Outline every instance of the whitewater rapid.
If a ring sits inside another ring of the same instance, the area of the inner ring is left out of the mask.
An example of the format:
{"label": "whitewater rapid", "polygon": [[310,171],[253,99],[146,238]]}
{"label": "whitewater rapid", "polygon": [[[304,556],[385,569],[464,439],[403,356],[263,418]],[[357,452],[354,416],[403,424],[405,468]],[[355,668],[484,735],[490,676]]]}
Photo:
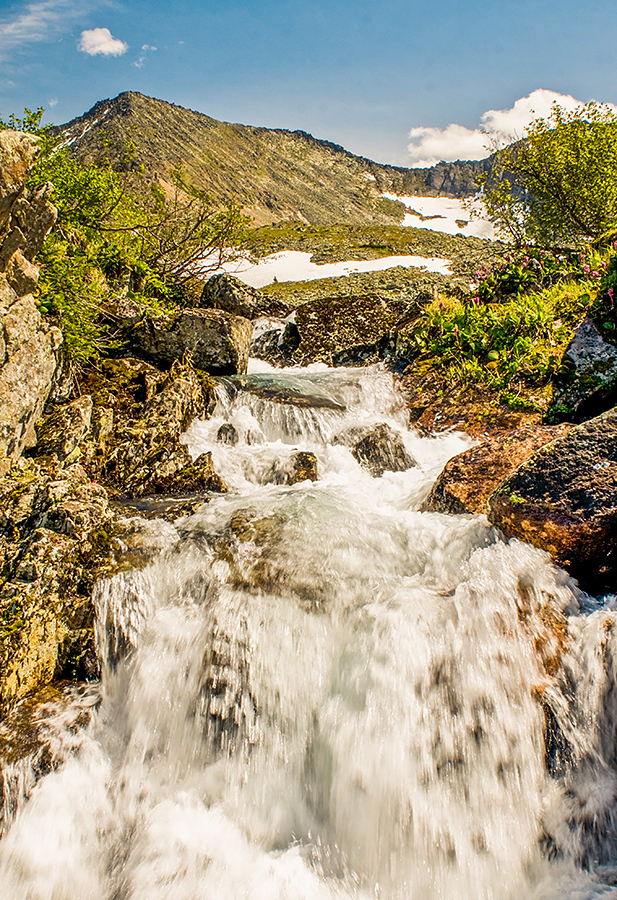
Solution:
{"label": "whitewater rapid", "polygon": [[[142,522],[157,550],[148,564],[99,583],[94,596],[102,682],[74,689],[63,701],[49,702],[39,713],[55,754],[52,769],[38,780],[27,759],[5,765],[2,774],[6,802],[0,820],[0,895],[3,900],[478,900],[617,898],[616,619],[612,598],[589,599],[542,552],[518,542],[506,543],[485,518],[418,511],[446,460],[470,444],[464,434],[422,435],[411,429],[390,375],[381,368],[277,370],[258,364],[248,377],[221,381],[213,417],[193,423],[184,438],[194,456],[208,450],[230,490],[174,524]],[[359,435],[384,422],[400,436],[415,466],[373,478],[351,452]],[[316,454],[319,480],[287,484],[297,450]],[[235,443],[219,440],[232,424]]]}

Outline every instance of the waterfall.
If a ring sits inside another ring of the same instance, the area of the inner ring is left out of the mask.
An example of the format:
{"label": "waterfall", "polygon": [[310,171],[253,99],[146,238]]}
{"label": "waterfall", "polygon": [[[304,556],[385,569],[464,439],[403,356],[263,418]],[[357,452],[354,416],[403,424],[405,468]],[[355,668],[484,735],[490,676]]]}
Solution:
{"label": "waterfall", "polygon": [[[0,896],[3,900],[469,900],[539,900],[617,898],[617,615],[612,598],[590,599],[542,552],[517,541],[506,543],[485,518],[418,512],[445,461],[471,444],[461,433],[423,436],[411,429],[390,375],[380,368],[277,370],[262,366],[247,377],[222,380],[212,418],[194,422],[184,437],[193,455],[209,450],[230,490],[156,535],[159,549],[147,565],[98,583],[94,597],[101,682],[50,702],[37,714],[49,755],[44,766],[34,752],[4,766],[1,785]],[[359,436],[383,422],[399,435],[415,466],[373,478],[351,452]],[[291,459],[299,451],[316,454],[319,479],[289,484]]]}

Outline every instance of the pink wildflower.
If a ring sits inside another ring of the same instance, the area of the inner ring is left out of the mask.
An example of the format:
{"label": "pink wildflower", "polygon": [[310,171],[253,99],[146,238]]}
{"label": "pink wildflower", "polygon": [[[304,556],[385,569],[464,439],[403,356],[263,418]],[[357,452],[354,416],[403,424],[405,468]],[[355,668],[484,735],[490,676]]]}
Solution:
{"label": "pink wildflower", "polygon": [[584,272],[588,274],[591,270],[590,271],[590,267],[588,264],[584,264],[583,267]]}

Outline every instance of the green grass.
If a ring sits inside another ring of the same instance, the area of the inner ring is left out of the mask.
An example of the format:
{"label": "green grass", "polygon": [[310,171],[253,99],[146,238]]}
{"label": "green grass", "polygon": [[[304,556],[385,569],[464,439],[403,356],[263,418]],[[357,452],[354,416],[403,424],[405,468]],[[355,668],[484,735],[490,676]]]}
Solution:
{"label": "green grass", "polygon": [[584,281],[578,283],[554,286],[543,291],[519,294],[504,302],[488,304],[443,297],[428,305],[415,325],[410,338],[408,352],[414,367],[452,384],[481,385],[501,395],[500,399],[511,406],[534,405],[525,398],[529,391],[546,386],[561,369],[563,354],[572,336],[573,330],[585,315],[593,311],[598,302],[594,297],[597,285]]}

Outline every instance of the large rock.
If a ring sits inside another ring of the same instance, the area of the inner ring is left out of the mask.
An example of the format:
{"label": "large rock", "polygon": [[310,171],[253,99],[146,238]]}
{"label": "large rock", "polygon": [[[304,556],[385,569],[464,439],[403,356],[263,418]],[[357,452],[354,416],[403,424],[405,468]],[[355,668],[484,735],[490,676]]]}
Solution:
{"label": "large rock", "polygon": [[565,417],[577,419],[600,412],[607,407],[601,403],[617,388],[617,347],[605,341],[592,320],[587,318],[577,327],[572,340],[565,352],[563,361],[567,371],[566,380],[558,383],[555,388],[553,402],[555,411]]}
{"label": "large rock", "polygon": [[578,579],[582,587],[591,592],[617,592],[617,408],[575,427],[565,436],[544,447],[521,466],[489,498],[489,519],[509,537],[516,537],[548,551],[558,563],[566,568]]}
{"label": "large rock", "polygon": [[202,307],[219,309],[252,320],[263,316],[286,317],[292,308],[282,301],[263,293],[257,289],[245,284],[238,279],[226,274],[218,274],[211,277],[204,286],[200,301]]}
{"label": "large rock", "polygon": [[543,446],[565,435],[570,429],[570,425],[550,426],[537,425],[520,428],[494,439],[490,439],[459,454],[449,460],[435,482],[429,495],[422,507],[422,511],[433,511],[454,514],[486,514],[488,499],[501,483]]}
{"label": "large rock", "polygon": [[295,362],[303,365],[318,361],[337,366],[350,366],[370,364],[384,358],[396,345],[396,331],[400,310],[396,304],[389,304],[378,295],[368,294],[362,295],[324,298],[303,303],[297,310],[295,320],[302,340],[294,354]]}
{"label": "large rock", "polygon": [[157,366],[167,368],[175,361],[185,361],[197,368],[216,375],[244,374],[247,369],[252,331],[252,325],[248,319],[218,310],[194,308],[180,311],[173,315],[147,316],[129,331],[130,343]]}

